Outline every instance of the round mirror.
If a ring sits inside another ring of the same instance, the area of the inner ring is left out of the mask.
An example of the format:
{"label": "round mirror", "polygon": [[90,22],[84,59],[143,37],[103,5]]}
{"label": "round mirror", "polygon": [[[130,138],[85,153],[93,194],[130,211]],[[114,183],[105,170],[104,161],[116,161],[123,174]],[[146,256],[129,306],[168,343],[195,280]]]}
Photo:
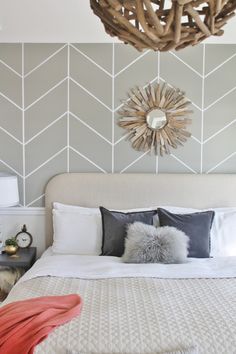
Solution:
{"label": "round mirror", "polygon": [[158,109],[153,109],[147,114],[146,119],[147,123],[149,127],[149,128],[157,130],[162,128],[166,125],[167,121],[166,115],[162,110]]}

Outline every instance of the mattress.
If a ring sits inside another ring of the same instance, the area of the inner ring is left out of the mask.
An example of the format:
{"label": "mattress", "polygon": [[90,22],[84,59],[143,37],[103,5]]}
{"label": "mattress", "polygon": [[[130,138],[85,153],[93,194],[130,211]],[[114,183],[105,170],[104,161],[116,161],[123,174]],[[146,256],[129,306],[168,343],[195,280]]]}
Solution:
{"label": "mattress", "polygon": [[83,300],[83,308],[80,316],[60,327],[50,334],[47,339],[37,346],[35,353],[40,354],[133,354],[152,354],[172,352],[189,348],[195,348],[199,354],[236,354],[236,278],[236,258],[198,260],[190,259],[188,263],[179,265],[134,265],[122,264],[119,258],[111,257],[53,255],[49,252],[32,267],[12,290],[5,303],[35,297],[49,295],[61,295],[73,293],[79,293]]}

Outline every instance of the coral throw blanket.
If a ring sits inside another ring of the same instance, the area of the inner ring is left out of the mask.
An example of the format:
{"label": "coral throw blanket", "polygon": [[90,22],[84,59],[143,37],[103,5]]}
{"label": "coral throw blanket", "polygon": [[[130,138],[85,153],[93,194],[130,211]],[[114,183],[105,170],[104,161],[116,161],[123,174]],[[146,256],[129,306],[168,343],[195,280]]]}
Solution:
{"label": "coral throw blanket", "polygon": [[46,338],[56,327],[69,321],[81,313],[82,301],[79,295],[73,294],[72,295],[60,296],[50,296],[35,298],[23,301],[19,301],[5,305],[0,310],[0,354],[32,354],[36,345]]}

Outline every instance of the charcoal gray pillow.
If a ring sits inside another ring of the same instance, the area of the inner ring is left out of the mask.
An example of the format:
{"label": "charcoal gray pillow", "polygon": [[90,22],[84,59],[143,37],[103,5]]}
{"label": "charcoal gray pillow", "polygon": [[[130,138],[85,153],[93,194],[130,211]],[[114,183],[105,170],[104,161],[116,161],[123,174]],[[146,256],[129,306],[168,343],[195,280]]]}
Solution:
{"label": "charcoal gray pillow", "polygon": [[100,211],[102,216],[103,240],[102,245],[102,255],[113,256],[121,257],[124,252],[124,243],[126,235],[127,230],[127,225],[138,221],[151,225],[153,224],[153,215],[157,214],[157,210],[123,213],[125,212],[110,211],[104,207],[100,207]]}
{"label": "charcoal gray pillow", "polygon": [[176,228],[184,232],[188,236],[190,240],[189,247],[189,253],[188,257],[201,258],[209,258],[210,254],[210,233],[215,213],[211,211],[200,212],[188,214],[175,214],[171,213],[164,209],[158,207],[158,215],[160,223],[160,226],[171,226]]}
{"label": "charcoal gray pillow", "polygon": [[122,257],[123,262],[128,263],[164,263],[168,264],[175,263],[183,263],[187,261],[189,238],[181,231],[173,227],[166,226],[157,228],[153,226],[144,224],[139,222],[136,222],[128,226],[127,231],[127,236],[125,240],[125,251]]}

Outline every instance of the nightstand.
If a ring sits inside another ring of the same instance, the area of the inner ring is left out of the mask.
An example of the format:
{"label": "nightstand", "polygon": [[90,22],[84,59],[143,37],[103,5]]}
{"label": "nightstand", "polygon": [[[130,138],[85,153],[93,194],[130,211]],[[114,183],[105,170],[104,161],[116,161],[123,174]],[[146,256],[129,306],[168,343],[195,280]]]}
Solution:
{"label": "nightstand", "polygon": [[31,268],[34,263],[36,259],[36,247],[29,247],[31,248],[18,249],[17,254],[13,256],[9,256],[5,253],[0,255],[0,303],[6,297],[10,290],[24,273],[26,271]]}
{"label": "nightstand", "polygon": [[36,247],[32,247],[23,249],[19,248],[15,256],[9,256],[5,253],[0,255],[0,267],[4,267],[23,268],[24,270],[28,270],[34,263],[36,259]]}

